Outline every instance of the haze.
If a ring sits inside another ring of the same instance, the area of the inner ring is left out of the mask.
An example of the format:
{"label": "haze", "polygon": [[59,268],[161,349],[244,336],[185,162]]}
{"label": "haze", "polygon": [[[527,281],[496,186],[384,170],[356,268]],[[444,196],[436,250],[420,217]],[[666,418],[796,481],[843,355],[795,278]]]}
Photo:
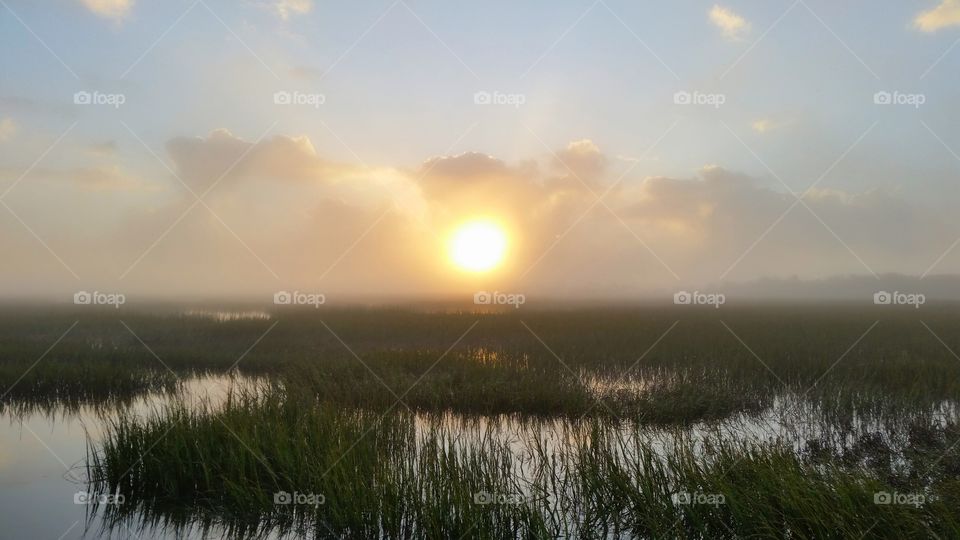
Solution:
{"label": "haze", "polygon": [[[496,290],[561,298],[657,297],[677,290],[737,283],[783,282],[779,292],[804,295],[802,282],[846,276],[875,281],[893,273],[917,282],[960,272],[960,117],[956,106],[960,52],[960,2],[690,2],[661,4],[605,1],[455,3],[411,0],[336,4],[305,0],[217,1],[58,0],[44,3],[3,0],[0,14],[0,297],[63,299],[82,289],[158,297],[260,297],[281,290],[320,291],[332,299],[354,295],[426,297]],[[510,240],[497,268],[477,274],[451,264],[446,242],[459,225],[478,219],[497,220]],[[771,288],[746,286],[762,297]]]}

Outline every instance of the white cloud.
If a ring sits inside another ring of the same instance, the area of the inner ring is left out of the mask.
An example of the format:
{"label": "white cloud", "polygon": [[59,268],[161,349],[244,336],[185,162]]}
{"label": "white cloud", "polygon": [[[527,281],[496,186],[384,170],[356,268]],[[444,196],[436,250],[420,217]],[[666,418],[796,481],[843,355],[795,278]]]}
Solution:
{"label": "white cloud", "polygon": [[133,6],[135,0],[81,0],[82,4],[93,13],[103,18],[111,19],[118,22],[123,20],[129,13]]}
{"label": "white cloud", "polygon": [[569,171],[582,181],[589,181],[603,173],[607,165],[608,160],[595,143],[588,139],[570,142],[566,148],[556,153],[557,164],[562,171]]}
{"label": "white cloud", "polygon": [[11,118],[5,118],[0,121],[0,142],[5,142],[9,140],[16,134],[18,130],[18,126]]}
{"label": "white cloud", "polygon": [[960,0],[943,0],[939,5],[932,9],[924,11],[917,15],[914,21],[915,27],[924,32],[934,32],[940,29],[952,26],[960,26]]}
{"label": "white cloud", "polygon": [[768,119],[760,119],[755,121],[751,125],[753,130],[759,133],[765,133],[769,131],[775,127],[774,123]]}
{"label": "white cloud", "polygon": [[744,38],[745,34],[749,32],[751,25],[742,17],[731,10],[715,4],[709,13],[709,18],[712,23],[721,30],[724,37],[729,40],[740,40]]}
{"label": "white cloud", "polygon": [[280,18],[286,21],[293,15],[303,15],[309,13],[313,7],[313,0],[273,0],[270,5]]}

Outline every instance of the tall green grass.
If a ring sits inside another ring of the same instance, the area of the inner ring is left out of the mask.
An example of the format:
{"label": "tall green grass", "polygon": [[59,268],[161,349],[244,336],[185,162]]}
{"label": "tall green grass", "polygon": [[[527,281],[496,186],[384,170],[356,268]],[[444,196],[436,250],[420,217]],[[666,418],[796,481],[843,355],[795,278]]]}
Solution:
{"label": "tall green grass", "polygon": [[[560,433],[532,430],[536,435],[521,440],[495,436],[489,424],[477,422],[454,426],[438,417],[418,424],[412,415],[398,410],[382,417],[357,409],[339,409],[294,398],[275,388],[260,396],[236,395],[221,410],[187,408],[179,404],[150,419],[123,417],[111,424],[102,446],[91,446],[87,472],[98,490],[125,494],[126,505],[110,509],[116,524],[145,515],[169,524],[188,511],[191,519],[242,536],[276,531],[321,537],[386,538],[456,537],[503,538],[593,537],[694,538],[772,537],[813,538],[955,537],[960,534],[960,501],[954,468],[960,458],[946,443],[960,432],[953,424],[948,432],[933,430],[907,449],[907,471],[879,463],[864,465],[864,450],[833,448],[813,454],[783,444],[737,441],[714,435],[699,440],[679,431],[656,436],[641,425],[625,426],[600,419],[561,423]],[[927,500],[920,506],[875,504],[875,496],[881,492],[922,494]],[[280,492],[324,495],[322,505],[274,505],[273,495]],[[681,492],[717,504],[682,504]],[[478,492],[501,498],[497,504],[477,504]]]}
{"label": "tall green grass", "polygon": [[[230,528],[252,534],[264,527],[366,538],[377,537],[382,530],[401,537],[435,537],[475,533],[483,537],[515,536],[523,531],[544,530],[538,514],[520,505],[491,516],[484,507],[473,504],[473,495],[481,486],[494,492],[515,489],[515,466],[504,446],[492,440],[465,453],[452,448],[450,432],[432,431],[425,437],[416,437],[412,416],[393,414],[382,417],[358,410],[347,411],[286,400],[277,389],[264,397],[233,396],[220,411],[176,405],[150,420],[121,417],[110,424],[101,449],[91,447],[87,470],[96,490],[124,493],[127,505],[115,511],[146,510],[147,514],[188,509],[202,522],[226,524]],[[318,506],[274,505],[274,494],[282,492],[321,495],[324,502]]]}

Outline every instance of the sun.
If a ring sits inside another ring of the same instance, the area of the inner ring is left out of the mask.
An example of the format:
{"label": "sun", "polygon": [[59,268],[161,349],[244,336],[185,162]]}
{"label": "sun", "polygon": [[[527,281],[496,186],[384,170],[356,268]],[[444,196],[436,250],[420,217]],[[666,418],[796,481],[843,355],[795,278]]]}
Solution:
{"label": "sun", "polygon": [[455,231],[450,241],[449,250],[451,259],[455,265],[462,269],[473,272],[485,272],[494,268],[503,260],[507,246],[507,236],[502,227],[492,221],[478,220],[463,224]]}

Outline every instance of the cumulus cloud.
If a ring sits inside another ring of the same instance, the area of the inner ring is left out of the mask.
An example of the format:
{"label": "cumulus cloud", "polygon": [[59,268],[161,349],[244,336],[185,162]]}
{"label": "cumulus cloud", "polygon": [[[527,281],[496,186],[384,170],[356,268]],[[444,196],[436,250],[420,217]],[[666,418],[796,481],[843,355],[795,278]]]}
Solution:
{"label": "cumulus cloud", "polygon": [[428,159],[422,166],[421,174],[424,178],[457,179],[468,181],[507,174],[509,170],[504,162],[489,155],[476,152],[467,152],[456,156],[440,156]]}
{"label": "cumulus cloud", "polygon": [[734,41],[742,40],[750,30],[751,26],[745,19],[728,8],[723,7],[719,5],[714,5],[709,13],[709,19],[713,25],[720,29],[724,38]]}
{"label": "cumulus cloud", "polygon": [[683,278],[698,281],[716,281],[730,269],[729,279],[751,279],[760,276],[788,276],[800,273],[806,278],[843,274],[895,271],[919,274],[956,238],[956,225],[947,218],[911,204],[881,189],[856,194],[839,190],[818,189],[806,194],[804,200],[816,216],[799,204],[787,213],[794,201],[793,196],[757,179],[716,166],[704,167],[693,179],[657,177],[646,179],[628,199],[635,197],[637,202],[627,202],[623,211],[641,234],[669,262],[673,262]]}
{"label": "cumulus cloud", "polygon": [[326,173],[336,169],[334,165],[319,158],[310,140],[305,137],[278,136],[255,143],[249,142],[235,136],[227,129],[217,129],[205,138],[197,137],[179,137],[167,142],[167,150],[175,164],[179,177],[193,188],[205,189],[217,183],[231,183],[247,178],[265,178],[277,180],[321,180],[327,177]]}
{"label": "cumulus cloud", "polygon": [[18,130],[18,126],[11,118],[0,119],[0,142],[6,142],[14,137]]}
{"label": "cumulus cloud", "polygon": [[[353,294],[409,296],[461,293],[479,286],[448,263],[445,240],[459,223],[482,216],[497,220],[509,231],[510,244],[505,266],[484,279],[484,287],[547,296],[639,296],[684,286],[697,287],[724,279],[743,281],[764,277],[819,277],[867,272],[857,256],[878,272],[921,273],[954,242],[959,226],[949,214],[941,215],[885,191],[853,192],[821,188],[806,194],[805,201],[818,217],[799,204],[785,215],[795,200],[776,183],[710,164],[689,177],[631,175],[598,206],[584,184],[571,178],[571,168],[602,189],[619,177],[608,169],[609,157],[590,140],[575,141],[537,160],[509,162],[481,152],[436,156],[413,168],[336,164],[306,138],[279,135],[254,143],[220,129],[204,137],[180,137],[170,140],[166,148],[178,175],[199,189],[223,177],[216,190],[198,206],[190,195],[178,196],[177,182],[157,194],[143,189],[171,179],[153,178],[144,182],[118,165],[98,164],[59,171],[37,170],[34,174],[68,181],[93,195],[73,200],[63,210],[101,218],[103,234],[96,237],[54,228],[44,231],[43,220],[35,220],[40,234],[55,236],[61,244],[52,247],[82,275],[119,276],[138,260],[122,284],[130,292],[223,295],[263,295],[278,289],[318,290],[334,297]],[[139,192],[105,218],[103,192],[138,188]],[[35,280],[31,272],[15,275],[5,268],[5,283]],[[957,269],[957,261],[947,257],[939,270]],[[37,183],[26,183],[17,190],[22,196]],[[14,252],[24,246],[0,238]],[[122,156],[99,156],[104,161]]]}
{"label": "cumulus cloud", "polygon": [[608,164],[608,160],[595,143],[587,139],[570,142],[566,148],[556,153],[557,165],[564,170],[568,170],[584,181],[596,178],[604,172]]}
{"label": "cumulus cloud", "polygon": [[98,16],[119,22],[128,16],[134,4],[135,0],[81,0],[82,4],[89,10]]}
{"label": "cumulus cloud", "polygon": [[509,165],[501,160],[482,153],[469,152],[458,155],[437,157],[426,160],[418,170],[413,171],[412,176],[419,186],[426,207],[432,219],[444,226],[449,226],[457,221],[477,217],[490,217],[513,223],[536,213],[547,198],[547,188],[538,179],[539,172],[534,164]]}
{"label": "cumulus cloud", "polygon": [[[511,165],[486,154],[470,152],[454,156],[436,157],[426,161],[415,174],[426,203],[449,214],[462,216],[477,213],[495,214],[506,219],[514,220],[535,215],[542,215],[546,206],[554,206],[569,198],[584,199],[586,189],[580,181],[569,182],[566,178],[547,175],[542,167],[532,161]],[[573,165],[592,164],[591,160],[583,158],[586,154],[575,154],[584,160]],[[563,168],[563,174],[569,173]]]}
{"label": "cumulus cloud", "polygon": [[954,26],[960,26],[960,0],[943,0],[939,5],[931,9],[919,13],[914,20],[915,27],[924,32],[934,32],[943,28]]}

